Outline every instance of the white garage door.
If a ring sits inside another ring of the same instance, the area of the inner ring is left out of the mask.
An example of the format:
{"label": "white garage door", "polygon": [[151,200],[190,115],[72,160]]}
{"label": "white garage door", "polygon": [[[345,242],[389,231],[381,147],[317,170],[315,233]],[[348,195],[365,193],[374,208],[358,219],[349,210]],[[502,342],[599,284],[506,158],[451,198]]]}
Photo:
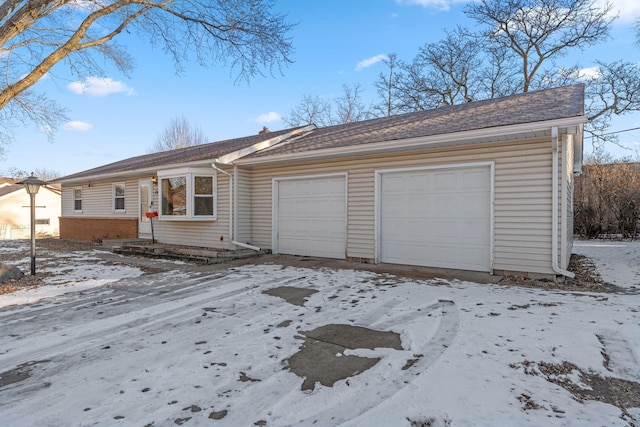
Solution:
{"label": "white garage door", "polygon": [[490,165],[460,168],[412,170],[382,173],[380,179],[380,249],[379,257],[382,262],[483,271],[490,271],[491,174]]}
{"label": "white garage door", "polygon": [[346,246],[346,178],[343,174],[338,176],[277,180],[276,185],[277,208],[276,215],[276,240],[274,247],[278,253],[344,259]]}

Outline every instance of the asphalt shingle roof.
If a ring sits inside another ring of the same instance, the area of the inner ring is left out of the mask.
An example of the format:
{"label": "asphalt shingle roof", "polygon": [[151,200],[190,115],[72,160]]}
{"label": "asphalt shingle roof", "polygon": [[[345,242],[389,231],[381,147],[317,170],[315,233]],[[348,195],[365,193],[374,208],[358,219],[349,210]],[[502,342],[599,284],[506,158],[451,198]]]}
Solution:
{"label": "asphalt shingle roof", "polygon": [[10,184],[8,185],[4,185],[0,187],[0,197],[10,194],[24,188],[24,185],[20,184],[16,184],[17,180],[0,178],[0,184]]}
{"label": "asphalt shingle roof", "polygon": [[[567,118],[584,117],[584,85],[568,86],[451,106],[429,110],[321,128],[267,149],[250,154],[245,158],[258,158],[276,155],[360,145],[469,131]],[[61,181],[120,173],[124,174],[138,170],[214,159],[272,138],[284,135],[295,130],[294,128],[162,152],[134,157],[63,177],[54,181]]]}
{"label": "asphalt shingle roof", "polygon": [[312,151],[322,149],[335,148],[437,135],[559,119],[584,116],[584,85],[573,85],[569,86],[450,106],[429,110],[328,127],[318,129],[289,143],[277,145],[269,149],[246,156],[253,158],[283,154]]}
{"label": "asphalt shingle roof", "polygon": [[211,160],[272,138],[277,137],[292,131],[292,129],[287,129],[238,138],[166,151],[133,157],[66,176],[54,181],[60,181],[111,174],[132,172],[137,170],[192,162],[204,160]]}

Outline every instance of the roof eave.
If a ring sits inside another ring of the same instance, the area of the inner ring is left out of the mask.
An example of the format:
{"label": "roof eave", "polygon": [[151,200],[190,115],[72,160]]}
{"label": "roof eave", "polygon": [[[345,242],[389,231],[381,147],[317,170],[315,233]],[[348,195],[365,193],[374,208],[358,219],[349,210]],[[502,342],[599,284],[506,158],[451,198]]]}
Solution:
{"label": "roof eave", "polygon": [[54,183],[69,184],[82,183],[90,181],[104,181],[116,179],[120,179],[134,177],[141,177],[147,175],[155,175],[159,170],[172,169],[184,167],[193,167],[204,166],[208,167],[214,158],[210,158],[191,162],[167,164],[151,167],[121,171],[111,173],[92,175],[81,177],[66,179],[61,179],[50,181]]}
{"label": "roof eave", "polygon": [[235,163],[239,165],[261,165],[328,158],[352,155],[361,155],[381,153],[393,151],[440,147],[487,142],[487,139],[503,136],[512,136],[550,129],[552,127],[565,128],[581,126],[588,121],[584,116],[575,116],[575,117],[488,128],[398,140],[394,140],[341,147],[281,154],[251,158],[238,159]]}
{"label": "roof eave", "polygon": [[274,146],[294,136],[310,132],[316,129],[316,125],[307,125],[275,137],[264,140],[247,147],[229,153],[217,158],[210,158],[189,162],[184,162],[160,165],[156,166],[94,175],[88,175],[81,177],[67,179],[63,178],[50,181],[53,183],[70,184],[87,182],[88,181],[101,181],[139,176],[143,176],[146,174],[151,174],[155,175],[158,171],[178,168],[204,166],[208,167],[212,162],[226,164],[232,164],[237,159]]}

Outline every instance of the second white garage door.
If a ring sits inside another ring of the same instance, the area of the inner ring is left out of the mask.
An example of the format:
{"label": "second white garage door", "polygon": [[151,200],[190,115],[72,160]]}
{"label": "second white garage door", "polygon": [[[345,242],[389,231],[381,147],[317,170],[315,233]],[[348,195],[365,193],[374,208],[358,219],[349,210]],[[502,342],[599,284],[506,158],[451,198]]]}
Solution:
{"label": "second white garage door", "polygon": [[346,175],[341,175],[328,176],[294,179],[276,179],[274,183],[275,213],[274,248],[276,253],[344,259],[346,247]]}
{"label": "second white garage door", "polygon": [[412,265],[439,267],[481,271],[490,271],[491,196],[491,165],[381,172],[379,178],[379,259],[383,262]]}

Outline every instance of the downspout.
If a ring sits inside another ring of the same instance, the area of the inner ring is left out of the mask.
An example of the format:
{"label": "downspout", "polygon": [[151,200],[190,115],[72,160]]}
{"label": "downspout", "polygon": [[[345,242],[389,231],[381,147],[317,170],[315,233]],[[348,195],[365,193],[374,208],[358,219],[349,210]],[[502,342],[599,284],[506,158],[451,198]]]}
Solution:
{"label": "downspout", "polygon": [[559,171],[558,156],[559,152],[558,147],[558,127],[551,127],[552,139],[552,237],[552,268],[556,273],[571,278],[576,277],[573,273],[561,268],[558,264],[558,222],[559,214],[558,191]]}
{"label": "downspout", "polygon": [[569,134],[564,134],[562,138],[561,156],[562,160],[560,169],[562,185],[560,196],[560,212],[561,216],[560,241],[560,265],[568,265],[567,253],[567,248],[569,244],[568,239],[568,216],[569,212],[568,199],[569,194],[568,189],[569,184],[568,180],[569,166],[568,164],[569,158],[568,150],[570,149],[573,135]]}
{"label": "downspout", "polygon": [[234,208],[233,210],[234,202],[233,193],[234,183],[233,174],[227,172],[221,169],[217,165],[215,161],[211,165],[213,169],[225,175],[229,178],[229,233],[230,239],[232,244],[238,246],[257,251],[262,250],[258,247],[239,242],[234,240]]}

